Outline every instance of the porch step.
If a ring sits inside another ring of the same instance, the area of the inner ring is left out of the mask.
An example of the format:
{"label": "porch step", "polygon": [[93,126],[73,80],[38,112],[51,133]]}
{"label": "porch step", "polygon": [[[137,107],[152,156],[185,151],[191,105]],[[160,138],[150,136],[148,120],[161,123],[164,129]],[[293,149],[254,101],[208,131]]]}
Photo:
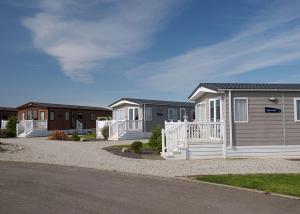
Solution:
{"label": "porch step", "polygon": [[223,144],[221,143],[197,143],[195,142],[191,143],[189,142],[188,144],[187,159],[200,159],[219,158],[217,157],[222,158],[223,156]]}

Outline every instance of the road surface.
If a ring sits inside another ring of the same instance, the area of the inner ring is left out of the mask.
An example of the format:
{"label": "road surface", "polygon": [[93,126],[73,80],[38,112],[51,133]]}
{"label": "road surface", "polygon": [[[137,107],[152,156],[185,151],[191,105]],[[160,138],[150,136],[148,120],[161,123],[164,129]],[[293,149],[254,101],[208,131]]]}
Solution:
{"label": "road surface", "polygon": [[233,214],[238,213],[249,214],[257,213],[269,214],[300,213],[300,200],[235,189],[200,183],[191,182],[177,179],[170,179],[132,175],[84,168],[42,164],[15,162],[0,162],[0,214],[8,214],[20,213],[25,214],[32,213],[53,214],[66,213],[70,214],[85,213],[128,213],[132,214],[136,213],[140,214],[145,213],[168,213],[172,214],[181,213],[212,213]]}

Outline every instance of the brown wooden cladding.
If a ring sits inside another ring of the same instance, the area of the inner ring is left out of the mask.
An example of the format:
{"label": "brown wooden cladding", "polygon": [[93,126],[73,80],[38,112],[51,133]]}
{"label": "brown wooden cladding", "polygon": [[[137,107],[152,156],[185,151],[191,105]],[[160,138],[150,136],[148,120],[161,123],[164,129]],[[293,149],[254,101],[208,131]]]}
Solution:
{"label": "brown wooden cladding", "polygon": [[[37,117],[31,119],[40,120],[42,120],[40,112],[45,112],[45,120],[48,120],[48,130],[66,130],[75,129],[76,127],[76,121],[79,120],[83,125],[83,129],[92,129],[96,128],[96,123],[95,119],[92,120],[91,114],[95,114],[95,118],[100,117],[107,117],[112,115],[110,114],[112,114],[110,110],[93,110],[79,109],[57,108],[53,108],[47,107],[49,108],[33,107],[29,107],[27,108],[19,109],[18,112],[18,119],[21,120],[22,118],[22,113],[24,113],[25,119],[24,117],[25,120],[29,119],[28,116],[28,111],[35,112],[36,112]],[[50,112],[54,112],[54,120],[50,120]],[[66,112],[70,113],[69,114],[69,120],[66,120],[65,115]]]}

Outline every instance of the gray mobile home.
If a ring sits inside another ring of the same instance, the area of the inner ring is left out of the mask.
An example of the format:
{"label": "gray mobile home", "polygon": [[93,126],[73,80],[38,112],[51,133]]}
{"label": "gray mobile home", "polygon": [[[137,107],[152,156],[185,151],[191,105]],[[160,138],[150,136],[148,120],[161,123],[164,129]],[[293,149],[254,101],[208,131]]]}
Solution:
{"label": "gray mobile home", "polygon": [[194,115],[194,103],[188,102],[177,102],[173,101],[153,100],[143,99],[127,98],[123,98],[115,102],[110,105],[113,111],[113,117],[111,122],[109,126],[110,130],[110,134],[109,139],[113,140],[122,139],[135,139],[146,138],[150,137],[152,129],[158,125],[160,125],[160,127],[164,127],[165,120],[171,122],[183,121],[185,117],[192,122]]}
{"label": "gray mobile home", "polygon": [[[165,130],[166,139],[164,145],[162,156],[168,159],[190,159],[220,157],[287,157],[300,156],[300,84],[244,84],[222,83],[201,83],[190,95],[189,100],[195,102],[195,121],[175,125],[173,129]],[[179,132],[184,134],[182,135],[174,134]]]}

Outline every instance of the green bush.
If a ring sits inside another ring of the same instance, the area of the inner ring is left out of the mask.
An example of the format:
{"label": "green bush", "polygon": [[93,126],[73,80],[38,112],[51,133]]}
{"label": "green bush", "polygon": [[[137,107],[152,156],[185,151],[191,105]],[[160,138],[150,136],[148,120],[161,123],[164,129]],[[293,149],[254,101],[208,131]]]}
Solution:
{"label": "green bush", "polygon": [[149,143],[150,147],[158,153],[161,152],[162,146],[162,142],[161,129],[160,125],[158,125],[152,130],[152,134],[150,138]]}
{"label": "green bush", "polygon": [[106,141],[109,137],[109,126],[104,126],[101,131],[102,135]]}
{"label": "green bush", "polygon": [[8,137],[7,130],[5,129],[0,129],[0,138],[7,138]]}
{"label": "green bush", "polygon": [[142,142],[138,141],[134,141],[130,146],[130,149],[134,151],[136,153],[141,153],[142,146],[143,146]]}
{"label": "green bush", "polygon": [[80,137],[78,136],[77,132],[73,132],[71,136],[71,141],[80,141]]}
{"label": "green bush", "polygon": [[15,116],[13,116],[9,118],[6,128],[7,133],[7,137],[16,137],[16,133],[17,119]]}

